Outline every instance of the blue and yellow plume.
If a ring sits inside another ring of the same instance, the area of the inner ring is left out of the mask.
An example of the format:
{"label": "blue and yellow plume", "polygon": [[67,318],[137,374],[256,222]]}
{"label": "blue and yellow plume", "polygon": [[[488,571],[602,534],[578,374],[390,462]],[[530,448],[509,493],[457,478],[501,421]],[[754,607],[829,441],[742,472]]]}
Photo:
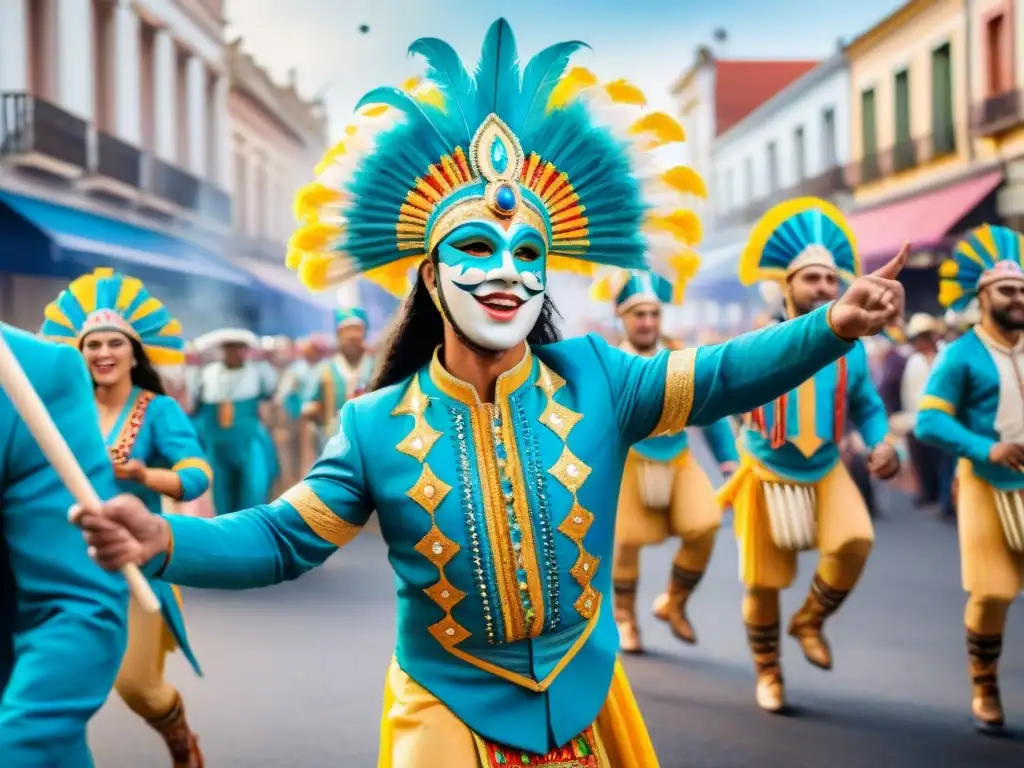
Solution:
{"label": "blue and yellow plume", "polygon": [[832,204],[816,198],[799,198],[779,204],[768,211],[756,224],[740,258],[739,277],[742,284],[749,285],[762,281],[783,282],[798,269],[815,264],[835,268],[844,282],[851,282],[859,275],[860,267],[854,236],[842,213]]}
{"label": "blue and yellow plume", "polygon": [[175,365],[184,362],[184,345],[181,326],[160,301],[149,294],[140,280],[114,271],[108,268],[98,268],[93,273],[77,278],[45,308],[45,319],[40,330],[41,335],[53,341],[79,346],[83,338],[90,332],[105,330],[118,331],[140,342],[150,362],[155,365]]}
{"label": "blue and yellow plume", "polygon": [[360,325],[368,329],[368,315],[362,308],[354,307],[346,307],[344,308],[336,308],[334,313],[335,327],[338,328],[349,325]]}
{"label": "blue and yellow plume", "polygon": [[687,284],[696,274],[700,265],[700,258],[694,251],[674,259],[675,280],[671,281],[656,273],[646,270],[628,270],[613,268],[603,268],[599,270],[590,290],[590,299],[603,303],[614,302],[617,313],[622,314],[637,304],[645,302],[656,302],[660,304],[681,304],[684,298]]}
{"label": "blue and yellow plume", "polygon": [[685,139],[682,127],[666,113],[645,111],[645,95],[624,79],[601,85],[588,69],[567,69],[571,55],[586,45],[578,40],[556,44],[537,54],[522,67],[509,23],[501,18],[488,29],[477,70],[471,72],[448,43],[431,37],[415,41],[409,51],[426,59],[426,77],[412,79],[401,88],[381,87],[365,95],[358,104],[356,121],[316,167],[317,180],[298,191],[294,209],[299,225],[290,242],[287,262],[309,288],[319,290],[363,273],[396,296],[408,290],[408,270],[423,260],[463,215],[521,220],[539,228],[549,243],[548,267],[593,276],[597,264],[629,269],[653,269],[674,280],[675,258],[700,241],[700,221],[687,205],[689,197],[707,197],[702,179],[688,167],[658,170],[650,151]]}
{"label": "blue and yellow plume", "polygon": [[939,301],[944,306],[958,312],[963,311],[985,285],[1006,278],[1024,280],[1022,257],[1024,250],[1024,236],[1008,228],[986,224],[970,231],[956,247],[951,258],[940,265]]}

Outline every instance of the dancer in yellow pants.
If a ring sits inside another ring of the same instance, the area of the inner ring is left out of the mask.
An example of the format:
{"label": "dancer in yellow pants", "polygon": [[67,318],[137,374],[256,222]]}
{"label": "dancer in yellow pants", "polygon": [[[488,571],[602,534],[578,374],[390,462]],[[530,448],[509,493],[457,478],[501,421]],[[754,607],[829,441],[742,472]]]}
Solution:
{"label": "dancer in yellow pants", "polygon": [[965,614],[968,666],[973,688],[971,713],[982,731],[1000,731],[1005,724],[997,677],[1008,610],[1024,585],[1024,391],[1021,385],[1024,368],[1024,237],[1010,229],[985,225],[969,233],[955,250],[952,260],[941,267],[940,301],[959,312],[978,297],[982,320],[943,351],[932,370],[921,401],[916,430],[918,437],[961,457],[957,473],[958,492],[957,505],[963,589],[969,594]]}
{"label": "dancer in yellow pants", "polygon": [[[687,430],[672,436],[653,437],[634,445],[626,459],[617,512],[613,572],[616,620],[623,652],[636,653],[643,651],[635,610],[641,548],[678,536],[682,543],[674,558],[667,588],[654,602],[654,616],[668,623],[675,637],[693,645],[697,637],[686,611],[687,603],[702,578],[711,556],[722,515],[708,477],[691,455]],[[595,281],[590,295],[597,301],[613,301],[627,339],[619,346],[621,350],[647,358],[679,346],[661,334],[661,305],[681,301],[687,279],[695,274],[699,261],[696,255],[691,255],[686,273],[673,284],[651,272],[607,270]],[[703,434],[724,475],[735,472],[738,460],[732,428],[727,417],[704,428]]]}
{"label": "dancer in yellow pants", "polygon": [[[859,579],[873,544],[873,528],[864,500],[841,462],[838,446],[850,420],[871,450],[868,467],[877,477],[892,477],[899,469],[898,455],[887,439],[888,424],[884,407],[871,382],[863,345],[857,344],[851,351],[766,407],[758,408],[747,417],[742,436],[741,467],[718,495],[723,506],[732,504],[740,553],[740,577],[746,588],[743,615],[757,674],[756,701],[765,710],[778,713],[785,705],[784,683],[780,663],[780,592],[794,582],[798,551],[817,549],[821,558],[806,600],[789,624],[789,634],[798,640],[808,661],[821,669],[832,669],[832,653],[823,633],[824,622],[842,605]],[[788,317],[803,316],[836,297],[841,281],[854,279],[859,267],[853,238],[840,212],[826,202],[808,198],[784,203],[769,211],[756,226],[740,262],[740,278],[747,284],[768,279],[782,284]]]}

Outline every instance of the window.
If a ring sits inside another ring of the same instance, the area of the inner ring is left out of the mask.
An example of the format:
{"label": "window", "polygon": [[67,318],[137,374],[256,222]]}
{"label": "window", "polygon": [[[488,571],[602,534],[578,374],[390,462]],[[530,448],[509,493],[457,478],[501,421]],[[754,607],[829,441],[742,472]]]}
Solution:
{"label": "window", "polygon": [[914,167],[914,144],[911,138],[909,77],[907,69],[895,74],[894,90],[895,130],[895,142],[893,160],[893,170],[899,171]]}
{"label": "window", "polygon": [[953,107],[951,48],[948,42],[932,52],[932,149],[933,157],[939,157],[954,153],[956,148]]}
{"label": "window", "polygon": [[985,37],[986,72],[987,84],[987,96],[992,97],[1000,95],[1010,90],[1011,86],[1008,75],[1009,69],[1009,42],[1008,38],[1009,28],[1005,20],[1005,15],[1001,13],[990,18],[986,24]]}
{"label": "window", "polygon": [[767,149],[767,154],[768,194],[775,193],[779,188],[778,157],[776,141],[768,142]]}
{"label": "window", "polygon": [[753,158],[747,157],[744,162],[745,190],[747,203],[752,202],[755,198],[755,191]]}
{"label": "window", "polygon": [[862,147],[861,172],[861,183],[866,183],[877,179],[880,175],[876,129],[877,124],[875,102],[875,90],[871,88],[861,92],[861,125]]}
{"label": "window", "polygon": [[838,165],[836,127],[835,112],[834,108],[826,108],[822,113],[822,147],[823,155],[822,160],[824,169],[830,169]]}
{"label": "window", "polygon": [[794,137],[794,160],[795,178],[798,183],[803,181],[806,177],[806,149],[805,134],[803,126],[795,128]]}

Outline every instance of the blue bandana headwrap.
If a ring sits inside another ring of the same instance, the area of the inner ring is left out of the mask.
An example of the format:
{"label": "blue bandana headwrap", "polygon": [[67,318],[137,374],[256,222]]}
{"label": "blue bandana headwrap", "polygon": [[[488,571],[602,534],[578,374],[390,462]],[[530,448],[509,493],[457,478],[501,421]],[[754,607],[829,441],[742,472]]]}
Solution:
{"label": "blue bandana headwrap", "polygon": [[368,329],[368,317],[366,312],[362,308],[354,307],[349,308],[337,308],[334,313],[335,321],[335,327],[339,328],[350,325],[361,325],[364,329]]}
{"label": "blue bandana headwrap", "polygon": [[181,325],[157,299],[149,294],[140,280],[114,271],[108,268],[98,268],[93,273],[77,278],[45,309],[45,318],[39,334],[53,341],[79,346],[86,334],[97,331],[118,331],[139,342],[151,363],[155,365],[175,365],[184,362],[184,344]]}
{"label": "blue bandana headwrap", "polygon": [[640,90],[623,80],[600,85],[593,74],[579,67],[566,72],[569,57],[585,45],[577,41],[556,44],[535,55],[521,71],[515,40],[507,21],[497,20],[487,32],[477,70],[471,74],[450,45],[433,37],[417,40],[409,50],[426,58],[427,76],[400,89],[381,87],[364,96],[357,105],[357,121],[317,167],[317,180],[298,192],[295,207],[300,226],[290,241],[288,264],[308,287],[317,291],[362,273],[397,296],[408,290],[408,270],[424,259],[448,233],[467,221],[521,222],[535,229],[545,241],[548,267],[593,276],[596,264],[639,270],[651,268],[674,281],[679,262],[700,239],[700,222],[687,205],[688,196],[707,197],[703,181],[690,168],[676,167],[660,173],[648,153],[657,147],[685,140],[682,127],[666,113],[641,111],[647,102]]}

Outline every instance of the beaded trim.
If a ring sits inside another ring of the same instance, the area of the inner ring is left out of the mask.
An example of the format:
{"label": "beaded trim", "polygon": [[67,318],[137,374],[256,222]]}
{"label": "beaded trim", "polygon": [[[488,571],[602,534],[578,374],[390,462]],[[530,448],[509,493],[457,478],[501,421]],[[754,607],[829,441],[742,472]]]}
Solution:
{"label": "beaded trim", "polygon": [[114,464],[125,464],[129,459],[142,426],[148,408],[155,396],[152,392],[142,391],[138,396],[121,430],[116,444],[110,450],[111,458]]}

